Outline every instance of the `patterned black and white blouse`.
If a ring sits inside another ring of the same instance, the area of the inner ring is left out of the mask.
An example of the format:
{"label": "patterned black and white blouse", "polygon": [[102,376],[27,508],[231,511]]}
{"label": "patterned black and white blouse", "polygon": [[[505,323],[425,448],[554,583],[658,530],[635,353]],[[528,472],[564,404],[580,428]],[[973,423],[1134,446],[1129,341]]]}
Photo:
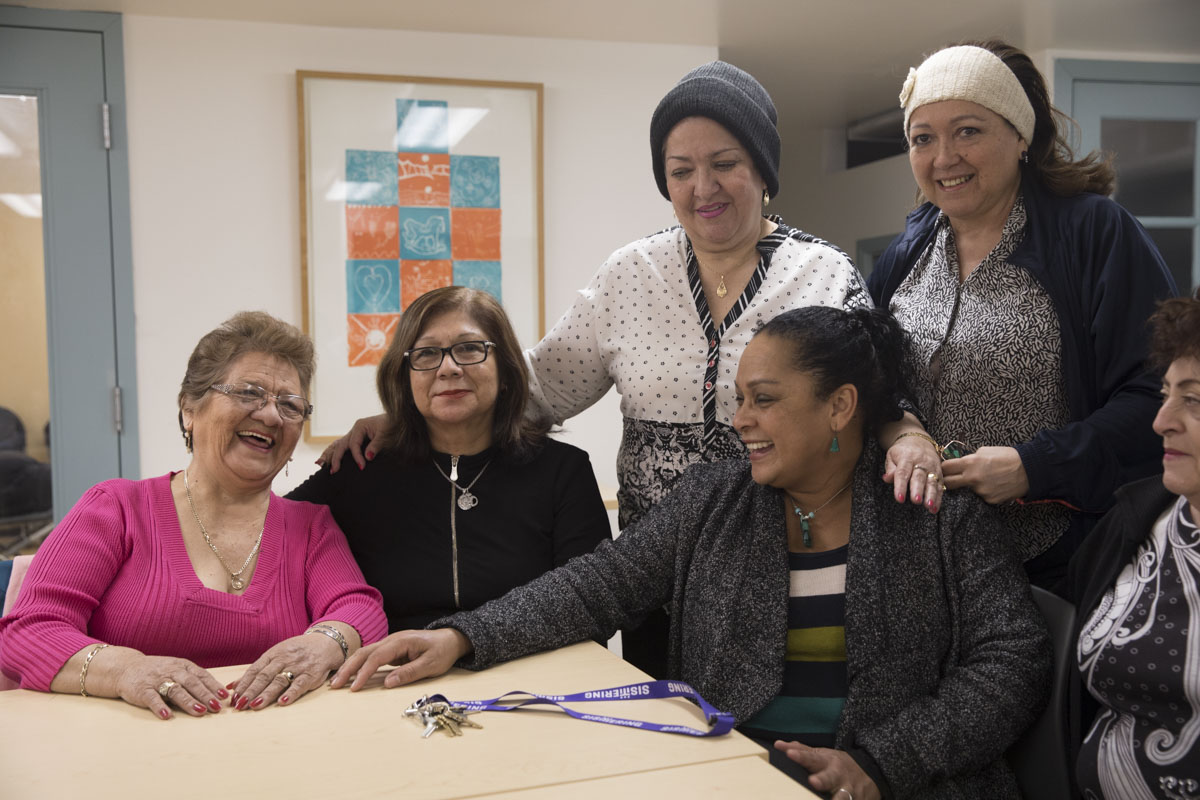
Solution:
{"label": "patterned black and white blouse", "polygon": [[620,394],[624,428],[618,463],[620,522],[622,528],[641,517],[691,464],[745,456],[745,451],[730,423],[736,408],[734,382],[740,355],[756,329],[786,309],[804,306],[870,307],[871,301],[862,278],[848,256],[836,247],[770,217],[779,227],[756,244],[760,254],[759,267],[724,320],[714,322],[710,315],[689,240],[681,227],[675,227],[623,246],[604,263],[566,313],[536,347],[528,351],[535,401],[559,423],[597,402],[613,385]]}
{"label": "patterned black and white blouse", "polygon": [[1077,777],[1085,798],[1196,800],[1200,795],[1200,647],[1196,647],[1200,621],[1200,532],[1191,518],[1186,498],[1181,497],[1156,523],[1151,534],[1103,597],[1083,628],[1077,645],[1077,661],[1089,691],[1103,706],[1081,749]]}
{"label": "patterned black and white blouse", "polygon": [[[1007,261],[1023,237],[1026,215],[1023,199],[1019,195],[996,246],[971,274],[961,282],[954,232],[946,215],[940,214],[934,239],[894,294],[890,309],[912,338],[917,362],[911,371],[918,406],[925,414],[929,433],[941,443],[956,439],[975,449],[985,446],[1011,446],[1027,440],[1043,429],[1061,427],[1070,417],[1062,371],[1061,337],[1058,318],[1049,294],[1029,272]],[[999,505],[999,511],[1016,535],[1020,556],[1027,561],[1048,549],[1070,524],[1070,509],[1059,504]]]}

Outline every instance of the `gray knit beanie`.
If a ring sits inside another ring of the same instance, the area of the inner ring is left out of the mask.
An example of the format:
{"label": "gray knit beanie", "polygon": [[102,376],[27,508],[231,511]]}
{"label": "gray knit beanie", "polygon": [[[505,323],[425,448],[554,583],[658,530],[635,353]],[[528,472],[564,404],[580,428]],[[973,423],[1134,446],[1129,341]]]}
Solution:
{"label": "gray knit beanie", "polygon": [[685,118],[696,116],[713,119],[731,132],[748,151],[772,198],[778,193],[778,172],[780,156],[780,140],[777,128],[777,112],[769,94],[752,75],[723,61],[713,61],[689,72],[662,98],[652,117],[650,131],[653,169],[660,192],[668,199],[663,150],[666,138],[675,125]]}

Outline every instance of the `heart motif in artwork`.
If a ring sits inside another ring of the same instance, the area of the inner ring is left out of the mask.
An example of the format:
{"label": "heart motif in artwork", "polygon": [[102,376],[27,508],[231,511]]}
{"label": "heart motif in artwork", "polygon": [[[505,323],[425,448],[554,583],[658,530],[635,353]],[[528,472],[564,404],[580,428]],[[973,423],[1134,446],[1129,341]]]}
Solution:
{"label": "heart motif in artwork", "polygon": [[369,312],[377,312],[381,309],[391,290],[392,278],[390,273],[384,265],[377,264],[360,265],[355,272],[355,289],[366,305]]}

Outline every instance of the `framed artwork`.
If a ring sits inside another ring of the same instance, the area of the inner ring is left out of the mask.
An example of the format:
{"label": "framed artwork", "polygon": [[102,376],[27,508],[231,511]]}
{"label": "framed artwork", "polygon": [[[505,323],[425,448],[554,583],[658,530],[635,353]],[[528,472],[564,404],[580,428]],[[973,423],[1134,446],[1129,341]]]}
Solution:
{"label": "framed artwork", "polygon": [[542,184],[542,84],[301,71],[296,72],[300,140],[301,272],[305,330],[313,339],[318,359],[310,399],[316,409],[304,428],[307,442],[326,442],[345,433],[356,418],[379,412],[374,373],[406,307],[423,293],[442,286],[464,285],[489,291],[501,301],[523,346],[530,347],[544,334]]}

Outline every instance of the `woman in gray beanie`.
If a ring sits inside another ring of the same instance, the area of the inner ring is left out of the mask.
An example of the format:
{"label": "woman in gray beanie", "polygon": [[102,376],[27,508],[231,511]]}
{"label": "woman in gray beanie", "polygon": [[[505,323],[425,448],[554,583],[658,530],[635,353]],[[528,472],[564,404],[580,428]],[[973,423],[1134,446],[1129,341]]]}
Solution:
{"label": "woman in gray beanie", "polygon": [[[618,460],[620,523],[622,529],[641,518],[692,464],[746,458],[746,450],[730,423],[737,407],[734,379],[743,350],[758,327],[787,309],[815,305],[852,309],[872,305],[862,278],[848,256],[834,246],[763,212],[779,188],[780,143],[775,106],[765,89],[751,75],[731,64],[716,60],[688,72],[661,100],[651,118],[650,139],[655,181],[672,205],[679,225],[625,245],[610,256],[549,333],[529,352],[532,398],[558,424],[586,409],[615,386],[620,394],[624,428]],[[920,439],[903,433],[924,431],[910,414],[880,431],[880,440],[889,447],[887,466],[901,502],[909,498],[935,511],[942,500],[935,458],[920,464]],[[660,676],[665,670],[666,616],[649,621],[643,634],[625,632],[624,657],[647,671]],[[362,466],[358,443],[344,439],[322,456],[336,468],[346,445]],[[359,439],[378,423],[359,424],[349,439]],[[836,452],[839,444],[830,431],[815,432]]]}

